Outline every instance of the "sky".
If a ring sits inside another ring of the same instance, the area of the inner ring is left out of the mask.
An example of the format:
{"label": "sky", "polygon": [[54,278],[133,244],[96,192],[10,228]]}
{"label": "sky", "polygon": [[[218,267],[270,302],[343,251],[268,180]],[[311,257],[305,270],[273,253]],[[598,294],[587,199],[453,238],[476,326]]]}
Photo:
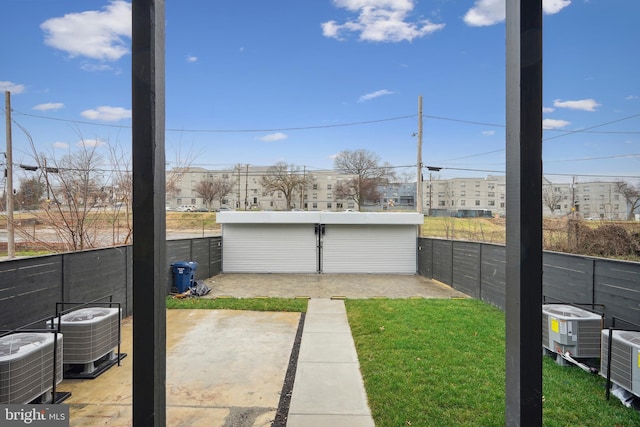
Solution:
{"label": "sky", "polygon": [[[283,161],[311,171],[333,169],[335,155],[344,150],[370,150],[402,174],[414,174],[417,160],[418,98],[423,97],[423,165],[441,167],[438,178],[505,174],[505,0],[284,0],[166,1],[165,85],[166,155],[168,168],[184,164],[211,169],[231,168],[236,164],[267,166]],[[11,91],[13,156],[14,164],[33,164],[33,148],[49,158],[58,158],[93,144],[107,159],[110,148],[131,152],[131,1],[120,0],[2,0],[0,7],[3,19],[0,53],[0,91]],[[634,182],[640,177],[640,26],[636,25],[640,10],[639,0],[544,0],[543,59],[543,164],[545,176],[557,182],[625,179]]]}

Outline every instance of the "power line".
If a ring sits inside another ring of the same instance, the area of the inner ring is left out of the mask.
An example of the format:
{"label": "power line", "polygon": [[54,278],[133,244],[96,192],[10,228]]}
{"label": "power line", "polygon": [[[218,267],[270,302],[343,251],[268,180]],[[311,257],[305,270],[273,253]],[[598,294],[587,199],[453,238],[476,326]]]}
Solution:
{"label": "power line", "polygon": [[[170,132],[195,133],[251,133],[283,131],[306,130],[334,128],[355,126],[408,119],[417,117],[415,114],[363,121],[342,123],[327,125],[293,126],[287,127],[256,129],[186,129],[166,128],[165,131]],[[562,134],[543,139],[548,140],[575,133],[614,134],[618,134],[639,135],[640,131],[590,131],[593,129],[618,122],[634,118],[639,117],[640,113],[635,115],[619,119],[609,122],[577,130],[572,131],[557,129],[545,129],[546,132],[558,132]],[[14,112],[14,115],[19,115],[36,118],[77,124],[125,129],[131,129],[131,125],[121,125],[102,123],[97,123],[77,120],[57,118],[53,117],[19,112]],[[448,121],[473,125],[506,128],[506,124],[499,124],[439,116],[423,114],[423,117],[435,120]]]}

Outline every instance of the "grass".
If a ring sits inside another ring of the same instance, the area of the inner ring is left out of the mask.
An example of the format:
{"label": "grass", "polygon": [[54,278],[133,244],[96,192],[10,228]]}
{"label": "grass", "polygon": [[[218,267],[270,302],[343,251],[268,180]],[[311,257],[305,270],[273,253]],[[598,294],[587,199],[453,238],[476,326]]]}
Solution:
{"label": "grass", "polygon": [[249,298],[245,299],[237,298],[218,298],[214,299],[208,298],[191,298],[179,299],[168,297],[166,300],[166,306],[170,309],[221,309],[240,310],[263,311],[298,312],[306,312],[307,308],[307,299],[266,298]]}
{"label": "grass", "polygon": [[[500,426],[505,424],[505,379],[504,312],[477,300],[346,300],[347,311],[373,416],[377,426]],[[606,402],[604,394],[604,378],[583,371],[574,367],[560,367],[550,358],[545,358],[543,366],[544,426],[640,426],[640,414],[623,406],[616,398]]]}

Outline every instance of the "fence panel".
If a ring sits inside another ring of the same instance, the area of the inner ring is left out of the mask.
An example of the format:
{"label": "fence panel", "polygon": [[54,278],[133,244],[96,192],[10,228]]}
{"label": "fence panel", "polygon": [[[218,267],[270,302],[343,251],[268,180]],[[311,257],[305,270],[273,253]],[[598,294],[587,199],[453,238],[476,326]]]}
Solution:
{"label": "fence panel", "polygon": [[481,299],[504,310],[505,306],[506,282],[506,251],[504,246],[493,245],[489,244],[483,244],[482,250],[480,295]]}
{"label": "fence panel", "polygon": [[547,302],[560,302],[576,304],[593,304],[593,269],[594,259],[552,252],[543,252],[543,295],[550,298]]}
{"label": "fence panel", "polygon": [[201,280],[209,278],[210,276],[209,272],[210,246],[208,239],[200,239],[196,240],[191,240],[191,259],[188,261],[194,261],[198,263],[198,266],[195,272],[194,279],[197,280]]}
{"label": "fence panel", "polygon": [[480,264],[481,243],[461,242],[457,241],[453,243],[453,260],[452,287],[474,298],[480,298]]}
{"label": "fence panel", "polygon": [[62,257],[53,255],[40,257],[20,259],[0,263],[0,325],[0,329],[13,329],[55,314],[55,303],[62,300],[63,294],[62,286],[63,280],[63,264]]}
{"label": "fence panel", "polygon": [[210,250],[209,251],[210,255],[209,264],[209,273],[211,277],[215,276],[221,273],[222,269],[222,256],[223,250],[222,239],[223,238],[219,237],[208,238]]}
{"label": "fence panel", "polygon": [[424,238],[418,238],[418,275],[430,278],[433,278],[433,265],[432,263],[433,257],[432,253],[433,249],[433,240]]}
{"label": "fence panel", "polygon": [[[119,247],[68,253],[62,254],[64,269],[64,293],[62,301],[75,302],[86,302],[107,296],[112,294],[114,302],[119,302],[124,313],[129,312],[128,304],[132,303],[127,298],[127,288],[130,287],[131,276],[128,276],[126,254],[127,250],[125,246]],[[64,308],[71,308],[70,305]]]}
{"label": "fence panel", "polygon": [[594,279],[595,283],[594,300],[595,304],[604,304],[605,308],[605,316],[609,319],[614,316],[640,325],[640,263],[634,262],[626,262],[602,259],[596,259],[595,264]]}
{"label": "fence panel", "polygon": [[433,239],[433,252],[432,250],[433,257],[433,278],[447,284],[452,284],[452,269],[453,265],[452,252],[452,241],[440,240]]}

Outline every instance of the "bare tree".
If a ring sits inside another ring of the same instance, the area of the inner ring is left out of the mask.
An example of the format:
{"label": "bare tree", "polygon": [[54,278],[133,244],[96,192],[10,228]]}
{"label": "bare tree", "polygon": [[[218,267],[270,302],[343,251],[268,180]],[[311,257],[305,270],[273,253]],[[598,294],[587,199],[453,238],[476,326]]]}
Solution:
{"label": "bare tree", "polygon": [[98,218],[91,213],[96,200],[96,196],[102,187],[102,171],[98,168],[102,162],[102,158],[97,152],[98,145],[88,144],[81,144],[81,149],[77,152],[66,155],[59,160],[54,158],[46,159],[43,155],[35,156],[39,168],[43,173],[44,182],[48,197],[43,210],[44,222],[52,228],[68,250],[76,251],[98,246],[98,231],[96,225]]}
{"label": "bare tree", "polygon": [[278,162],[273,166],[269,167],[264,175],[260,179],[261,184],[266,192],[273,194],[277,192],[281,192],[285,198],[287,211],[291,209],[294,192],[301,187],[306,185],[305,181],[306,179],[299,166],[282,162]]}
{"label": "bare tree", "polygon": [[636,185],[635,186],[624,181],[619,181],[621,182],[616,182],[616,191],[620,193],[625,199],[627,203],[629,211],[628,210],[627,220],[633,220],[635,211],[640,207],[640,184]]}
{"label": "bare tree", "polygon": [[233,183],[229,179],[221,178],[213,178],[213,192],[215,196],[214,199],[218,200],[220,207],[224,204],[223,202],[228,195],[232,193],[233,189]]}
{"label": "bare tree", "polygon": [[346,150],[338,153],[334,161],[334,166],[337,171],[347,174],[355,175],[355,178],[344,181],[338,186],[339,190],[336,193],[339,198],[348,198],[353,199],[359,208],[365,201],[377,202],[381,196],[377,189],[378,185],[396,178],[391,165],[387,163],[382,164],[378,155],[368,150],[361,149],[359,150]]}
{"label": "bare tree", "polygon": [[17,205],[22,209],[30,210],[39,208],[41,200],[44,194],[44,184],[39,176],[28,178],[20,179],[20,189],[16,196]]}
{"label": "bare tree", "polygon": [[552,183],[546,182],[543,188],[543,202],[546,207],[550,210],[552,215],[554,214],[555,210],[559,208],[560,203],[563,199],[566,194],[561,187],[554,187]]}

